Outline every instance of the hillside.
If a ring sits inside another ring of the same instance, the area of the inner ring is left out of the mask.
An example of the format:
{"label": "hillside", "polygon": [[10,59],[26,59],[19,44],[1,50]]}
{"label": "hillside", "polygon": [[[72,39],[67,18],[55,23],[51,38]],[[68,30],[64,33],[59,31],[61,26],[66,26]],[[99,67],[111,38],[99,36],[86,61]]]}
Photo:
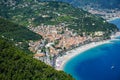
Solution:
{"label": "hillside", "polygon": [[21,50],[21,48],[15,46],[16,43],[20,43],[21,45],[21,42],[25,42],[31,40],[40,40],[42,37],[39,35],[31,31],[25,27],[14,23],[2,18],[0,18],[0,80],[60,80],[73,80],[71,76],[61,71],[57,71],[51,67],[42,62],[35,59],[33,59],[33,57],[29,55],[26,54],[28,54],[26,50]]}
{"label": "hillside", "polygon": [[107,23],[105,20],[97,16],[95,16],[81,9],[76,8],[69,4],[60,2],[50,2],[44,1],[46,2],[42,2],[39,0],[33,0],[35,1],[29,0],[23,0],[19,1],[15,0],[2,0],[0,3],[1,4],[0,7],[0,16],[8,19],[12,21],[21,25],[27,26],[31,26],[33,27],[43,25],[41,24],[48,25],[57,25],[61,24],[66,26],[64,27],[69,27],[69,28],[74,30],[74,32],[76,32],[81,35],[83,35],[84,32],[87,35],[89,35],[95,32],[96,31],[103,31],[107,34],[105,35],[110,35],[111,32],[115,32],[117,28],[116,27],[115,25]]}
{"label": "hillside", "polygon": [[[109,8],[107,9],[116,8],[120,8],[120,0],[55,0],[53,1],[58,1],[67,2],[74,5],[75,6],[83,7],[87,5],[91,5],[91,3],[93,7],[94,6],[101,8]],[[53,0],[48,0],[51,1]]]}
{"label": "hillside", "polygon": [[19,25],[11,22],[2,18],[0,18],[0,36],[1,36],[7,39],[12,40],[16,42],[24,41],[33,40],[38,40],[42,38],[41,36],[31,31],[25,27]]}
{"label": "hillside", "polygon": [[30,53],[28,49],[29,45],[28,47],[28,42],[32,40],[33,41],[39,40],[42,39],[42,36],[35,33],[31,31],[25,27],[14,23],[2,18],[0,18],[0,37],[4,37],[3,38],[8,40],[14,42],[15,45],[26,51],[28,52],[26,53]]}
{"label": "hillside", "polygon": [[57,71],[55,70],[51,67],[40,61],[36,60],[29,56],[25,54],[25,52],[17,48],[7,40],[0,38],[0,80],[73,80],[71,76],[66,74],[62,71]]}

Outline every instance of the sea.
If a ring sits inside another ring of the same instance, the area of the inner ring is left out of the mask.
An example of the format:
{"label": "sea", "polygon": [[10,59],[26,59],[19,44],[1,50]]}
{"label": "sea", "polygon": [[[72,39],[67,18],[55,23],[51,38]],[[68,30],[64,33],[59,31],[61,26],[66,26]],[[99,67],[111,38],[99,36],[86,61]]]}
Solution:
{"label": "sea", "polygon": [[[88,50],[79,55],[76,56],[71,59],[65,64],[64,69],[65,72],[73,76],[74,79],[75,77],[75,80],[120,80],[120,37],[118,37],[115,39],[110,41],[110,43],[107,43],[96,47]],[[116,19],[112,21],[109,22],[115,24],[120,30],[120,19]]]}
{"label": "sea", "polygon": [[109,22],[115,24],[115,26],[116,24],[119,29],[120,29],[120,18],[116,18],[118,19],[115,19]]}

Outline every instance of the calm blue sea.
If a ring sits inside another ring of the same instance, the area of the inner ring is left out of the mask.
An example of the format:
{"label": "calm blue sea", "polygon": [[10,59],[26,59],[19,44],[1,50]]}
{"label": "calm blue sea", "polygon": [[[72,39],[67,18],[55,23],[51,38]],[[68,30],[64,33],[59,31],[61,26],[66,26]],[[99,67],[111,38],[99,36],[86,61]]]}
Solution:
{"label": "calm blue sea", "polygon": [[119,18],[117,19],[116,19],[112,21],[109,22],[115,24],[116,24],[120,30],[120,18]]}
{"label": "calm blue sea", "polygon": [[[70,74],[77,80],[120,80],[120,37],[117,38],[117,39],[110,41],[112,42],[107,44],[101,45],[99,46],[88,50],[77,56],[68,61],[64,67],[64,71]],[[118,19],[111,22],[117,24],[118,27],[120,28],[120,19]],[[118,21],[119,23],[117,23]]]}

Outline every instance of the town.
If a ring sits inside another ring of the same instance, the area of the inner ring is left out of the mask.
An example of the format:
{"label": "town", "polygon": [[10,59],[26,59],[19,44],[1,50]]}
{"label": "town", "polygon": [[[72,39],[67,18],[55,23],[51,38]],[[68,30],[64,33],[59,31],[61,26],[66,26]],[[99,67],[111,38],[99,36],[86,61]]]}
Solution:
{"label": "town", "polygon": [[104,33],[101,31],[96,32],[95,31],[94,36],[98,36],[94,38],[91,37],[93,36],[84,36],[85,33],[83,33],[83,36],[81,36],[74,32],[74,30],[70,29],[67,27],[65,27],[65,24],[61,23],[63,24],[55,25],[43,25],[43,24],[39,26],[35,27],[29,27],[29,29],[38,34],[42,36],[44,38],[41,40],[37,41],[33,42],[35,41],[30,41],[29,46],[29,50],[35,53],[34,58],[35,58],[44,62],[47,64],[52,66],[55,67],[55,62],[57,57],[60,56],[65,55],[65,52],[75,48],[82,45],[86,43],[86,44],[90,42],[91,41],[96,41],[96,39],[98,40]]}
{"label": "town", "polygon": [[[120,10],[118,8],[114,9],[100,8],[99,5],[95,4],[97,5],[92,4],[90,5],[86,5],[83,9],[89,12],[98,16],[101,16],[102,18],[107,20],[108,21],[114,18],[119,18],[120,16]],[[94,5],[94,6],[93,7],[93,5]]]}

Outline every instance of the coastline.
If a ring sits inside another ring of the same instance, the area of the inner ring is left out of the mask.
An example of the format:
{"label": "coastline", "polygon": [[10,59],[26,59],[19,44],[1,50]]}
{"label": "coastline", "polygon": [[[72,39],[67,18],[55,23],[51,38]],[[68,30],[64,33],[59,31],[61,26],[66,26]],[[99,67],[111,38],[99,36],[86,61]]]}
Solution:
{"label": "coastline", "polygon": [[119,36],[120,36],[120,32],[118,32],[114,35],[111,36],[114,36],[114,38],[107,40],[97,42],[93,42],[82,46],[76,48],[66,52],[66,55],[64,55],[60,57],[59,56],[56,60],[56,65],[55,69],[58,70],[63,70],[65,65],[68,61],[76,56],[81,54],[87,50],[89,50],[90,49],[104,44],[111,43],[110,41],[116,37]]}
{"label": "coastline", "polygon": [[106,21],[110,22],[117,19],[120,19],[120,17],[114,17],[108,20]]}
{"label": "coastline", "polygon": [[66,52],[66,55],[64,55],[60,57],[59,56],[56,60],[56,70],[63,70],[64,66],[69,60],[78,55],[81,54],[87,50],[91,49],[92,48],[96,47],[100,45],[110,43],[110,40],[104,40],[106,41],[94,42],[90,43],[76,48],[72,50]]}

